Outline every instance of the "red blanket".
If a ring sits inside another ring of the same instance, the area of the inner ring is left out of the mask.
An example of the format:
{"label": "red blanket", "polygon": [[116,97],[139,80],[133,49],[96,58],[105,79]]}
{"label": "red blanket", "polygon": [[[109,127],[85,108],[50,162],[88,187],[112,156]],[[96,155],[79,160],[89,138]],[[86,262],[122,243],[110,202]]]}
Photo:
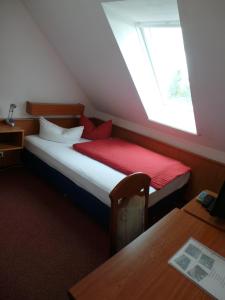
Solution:
{"label": "red blanket", "polygon": [[113,138],[108,139],[99,140],[77,144],[73,144],[73,148],[77,151],[81,153],[105,164],[127,175],[136,172],[143,172],[147,174],[151,177],[151,185],[156,189],[162,188],[177,177],[190,171],[190,168],[177,161],[161,155],[140,146],[127,142],[124,140]]}

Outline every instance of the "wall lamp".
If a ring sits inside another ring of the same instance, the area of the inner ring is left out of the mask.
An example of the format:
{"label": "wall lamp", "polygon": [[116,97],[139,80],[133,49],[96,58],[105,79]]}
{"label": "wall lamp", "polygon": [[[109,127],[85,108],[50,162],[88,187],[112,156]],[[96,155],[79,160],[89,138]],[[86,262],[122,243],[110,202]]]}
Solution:
{"label": "wall lamp", "polygon": [[14,104],[10,104],[10,106],[8,116],[6,120],[5,121],[7,124],[13,127],[15,126],[15,121],[13,119],[13,112],[16,107],[16,105]]}

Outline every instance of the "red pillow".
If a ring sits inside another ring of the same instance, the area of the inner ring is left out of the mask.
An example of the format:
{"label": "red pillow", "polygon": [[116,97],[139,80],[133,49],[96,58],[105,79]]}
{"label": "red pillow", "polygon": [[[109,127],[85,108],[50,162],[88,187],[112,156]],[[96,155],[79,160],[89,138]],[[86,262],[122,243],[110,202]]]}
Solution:
{"label": "red pillow", "polygon": [[80,119],[80,125],[85,127],[84,128],[82,138],[91,139],[89,140],[105,139],[110,137],[111,136],[112,128],[112,120],[110,120],[99,125],[100,126],[95,126],[91,120],[83,115],[82,115]]}

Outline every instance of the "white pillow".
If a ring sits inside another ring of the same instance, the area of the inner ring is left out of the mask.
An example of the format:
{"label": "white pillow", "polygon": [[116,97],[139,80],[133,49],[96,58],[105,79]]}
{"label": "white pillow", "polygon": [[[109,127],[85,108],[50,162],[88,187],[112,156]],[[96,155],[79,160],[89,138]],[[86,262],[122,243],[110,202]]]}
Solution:
{"label": "white pillow", "polygon": [[59,126],[49,121],[42,117],[40,117],[39,121],[40,125],[40,129],[39,134],[40,137],[46,140],[62,143],[74,143],[79,142],[80,139],[83,132],[84,126],[81,126],[67,129]]}

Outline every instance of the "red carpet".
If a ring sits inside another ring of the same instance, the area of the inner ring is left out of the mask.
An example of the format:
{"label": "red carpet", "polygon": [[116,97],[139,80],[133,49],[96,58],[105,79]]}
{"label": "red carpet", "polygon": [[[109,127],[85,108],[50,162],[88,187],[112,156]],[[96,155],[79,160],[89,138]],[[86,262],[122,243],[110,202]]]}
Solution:
{"label": "red carpet", "polygon": [[54,187],[50,186],[41,179],[22,167],[0,171],[0,300],[61,300],[68,299],[67,290],[75,283],[106,260],[109,254],[109,236],[100,226],[90,219],[71,202],[68,198],[64,198]]}

